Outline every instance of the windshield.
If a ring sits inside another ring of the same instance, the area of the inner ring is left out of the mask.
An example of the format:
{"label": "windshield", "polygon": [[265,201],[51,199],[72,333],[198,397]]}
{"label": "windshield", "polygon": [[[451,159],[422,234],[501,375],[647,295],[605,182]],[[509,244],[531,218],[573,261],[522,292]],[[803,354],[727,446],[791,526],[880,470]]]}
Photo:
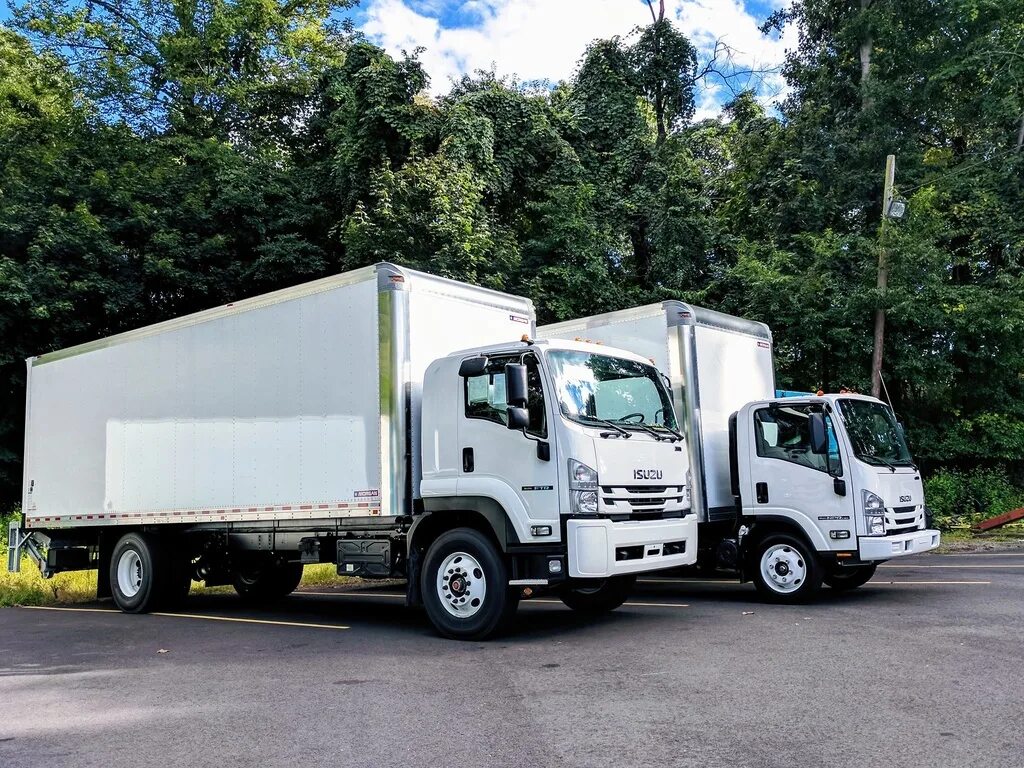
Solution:
{"label": "windshield", "polygon": [[854,454],[865,463],[880,465],[887,464],[908,466],[914,464],[901,430],[891,409],[884,404],[864,400],[842,399],[838,401]]}
{"label": "windshield", "polygon": [[676,429],[676,423],[669,395],[659,372],[654,366],[610,356],[570,350],[555,350],[548,353],[555,385],[555,392],[561,413],[571,420],[587,424],[606,420],[624,428],[647,426]]}

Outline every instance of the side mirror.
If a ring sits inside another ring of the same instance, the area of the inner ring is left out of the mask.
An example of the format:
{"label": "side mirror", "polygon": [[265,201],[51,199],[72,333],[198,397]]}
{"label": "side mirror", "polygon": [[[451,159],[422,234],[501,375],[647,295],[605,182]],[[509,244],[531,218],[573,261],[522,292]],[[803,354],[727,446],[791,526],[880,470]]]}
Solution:
{"label": "side mirror", "polygon": [[526,429],[529,425],[529,413],[527,409],[523,407],[515,407],[511,406],[506,409],[507,417],[507,429],[520,431]]}
{"label": "side mirror", "polygon": [[811,450],[813,454],[824,455],[828,453],[828,437],[824,414],[822,413],[811,413],[809,416],[809,427]]}
{"label": "side mirror", "polygon": [[527,370],[525,365],[509,363],[505,367],[506,401],[510,407],[525,409],[528,403],[528,393]]}
{"label": "side mirror", "polygon": [[483,374],[486,370],[489,360],[485,357],[475,357],[463,360],[459,369],[459,376],[465,378],[475,377]]}

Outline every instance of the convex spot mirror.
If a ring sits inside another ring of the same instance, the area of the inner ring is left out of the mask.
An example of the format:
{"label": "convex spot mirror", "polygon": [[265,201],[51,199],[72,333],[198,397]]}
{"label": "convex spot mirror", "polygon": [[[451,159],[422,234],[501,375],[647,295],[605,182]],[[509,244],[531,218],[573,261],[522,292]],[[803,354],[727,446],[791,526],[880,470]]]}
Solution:
{"label": "convex spot mirror", "polygon": [[822,455],[827,454],[829,445],[828,437],[824,413],[811,413],[809,416],[809,428],[811,448],[812,453]]}
{"label": "convex spot mirror", "polygon": [[511,430],[525,430],[529,425],[529,413],[526,408],[518,407],[507,407],[507,427]]}
{"label": "convex spot mirror", "polygon": [[460,365],[459,376],[465,378],[470,378],[484,374],[488,365],[488,358],[484,357],[475,357],[463,360]]}

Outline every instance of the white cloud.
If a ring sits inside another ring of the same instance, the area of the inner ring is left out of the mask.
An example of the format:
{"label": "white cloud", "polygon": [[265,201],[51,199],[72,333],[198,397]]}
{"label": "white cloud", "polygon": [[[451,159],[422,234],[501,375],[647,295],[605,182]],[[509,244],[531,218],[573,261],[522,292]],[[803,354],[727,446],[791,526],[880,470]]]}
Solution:
{"label": "white cloud", "polygon": [[[557,80],[570,78],[587,45],[594,39],[628,35],[636,26],[650,23],[650,11],[641,0],[446,0],[367,0],[364,32],[392,53],[424,47],[421,59],[431,78],[431,89],[436,95],[447,91],[452,80],[478,69],[496,68],[499,75],[516,75],[522,80]],[[784,58],[784,49],[796,46],[795,30],[788,30],[782,41],[761,35],[758,26],[761,20],[747,12],[741,0],[668,0],[667,13],[707,58],[719,39],[733,49],[732,66],[741,69],[779,66]],[[712,87],[698,96],[698,117],[712,116],[728,95],[728,89]],[[777,95],[785,85],[779,75],[768,75],[758,89],[766,100]],[[446,27],[442,22],[445,7],[473,25]]]}

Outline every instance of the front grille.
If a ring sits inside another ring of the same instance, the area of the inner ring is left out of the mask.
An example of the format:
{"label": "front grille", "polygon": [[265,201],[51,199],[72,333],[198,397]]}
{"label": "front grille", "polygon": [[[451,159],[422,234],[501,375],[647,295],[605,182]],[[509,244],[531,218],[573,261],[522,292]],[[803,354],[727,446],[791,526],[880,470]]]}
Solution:
{"label": "front grille", "polygon": [[901,527],[889,528],[886,530],[886,534],[889,535],[899,534],[913,532],[918,530],[918,525],[914,524],[909,526]]}
{"label": "front grille", "polygon": [[906,506],[894,507],[893,506],[892,511],[896,514],[910,514],[916,512],[917,508],[915,505]]}
{"label": "front grille", "polygon": [[630,518],[657,516],[669,513],[679,513],[684,509],[683,505],[686,500],[685,486],[651,486],[601,486],[601,512],[613,516],[626,516]]}

